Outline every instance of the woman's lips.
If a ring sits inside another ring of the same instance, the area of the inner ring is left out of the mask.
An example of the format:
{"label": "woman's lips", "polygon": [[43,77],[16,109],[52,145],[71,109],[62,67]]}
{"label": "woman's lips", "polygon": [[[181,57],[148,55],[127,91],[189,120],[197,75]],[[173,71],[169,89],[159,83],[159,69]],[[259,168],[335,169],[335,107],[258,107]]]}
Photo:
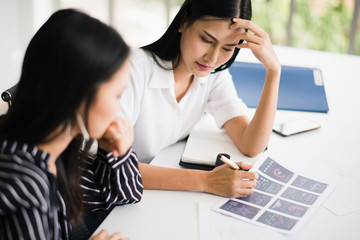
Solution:
{"label": "woman's lips", "polygon": [[195,63],[198,65],[198,66],[200,70],[207,71],[211,69],[212,69],[212,67],[207,65],[201,64],[198,62]]}

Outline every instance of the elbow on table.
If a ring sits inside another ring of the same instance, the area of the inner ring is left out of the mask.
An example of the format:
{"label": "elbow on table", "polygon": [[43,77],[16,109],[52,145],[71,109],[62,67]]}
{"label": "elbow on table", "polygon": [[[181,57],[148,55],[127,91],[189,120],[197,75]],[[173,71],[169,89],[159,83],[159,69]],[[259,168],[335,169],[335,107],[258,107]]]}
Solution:
{"label": "elbow on table", "polygon": [[243,152],[241,153],[247,157],[251,158],[255,157],[260,153],[256,152]]}
{"label": "elbow on table", "polygon": [[249,147],[251,148],[240,148],[241,153],[246,156],[251,158],[255,157],[264,151],[264,149],[257,148],[253,147],[255,148]]}

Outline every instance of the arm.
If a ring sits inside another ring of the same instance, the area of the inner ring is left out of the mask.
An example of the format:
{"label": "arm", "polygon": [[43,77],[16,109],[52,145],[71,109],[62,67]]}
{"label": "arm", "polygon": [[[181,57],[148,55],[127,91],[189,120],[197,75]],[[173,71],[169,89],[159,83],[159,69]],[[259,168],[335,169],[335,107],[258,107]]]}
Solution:
{"label": "arm", "polygon": [[142,197],[142,193],[143,189],[141,176],[138,167],[136,154],[131,149],[121,157],[115,158],[113,154],[99,148],[96,159],[88,159],[84,171],[81,181],[81,186],[83,194],[84,203],[89,206],[94,210],[102,209],[106,209],[113,204],[120,205],[139,202]]}
{"label": "arm", "polygon": [[[229,166],[225,165],[220,166],[211,171],[207,171],[183,169],[178,169],[159,167],[141,163],[139,163],[139,168],[143,179],[144,189],[176,190],[196,190],[227,197],[243,197],[252,194],[253,189],[256,185],[257,174],[253,172],[239,171],[231,169]],[[252,167],[243,163],[238,163],[239,166],[244,169],[249,169]]]}
{"label": "arm", "polygon": [[255,34],[247,33],[238,33],[237,38],[247,41],[237,46],[243,48],[249,48],[255,56],[263,65],[266,70],[266,78],[262,93],[253,119],[250,121],[245,117],[237,117],[227,121],[224,125],[225,129],[238,148],[246,155],[252,157],[263,151],[267,146],[271,133],[276,111],[281,70],[281,66],[277,57],[272,47],[268,34],[253,23],[247,20],[239,19],[234,19],[234,24],[231,25],[230,28],[248,29]]}
{"label": "arm", "polygon": [[[256,186],[256,182],[257,174],[252,172],[236,171],[225,165],[218,167],[212,171],[203,171],[183,169],[164,168],[141,163],[139,163],[139,169],[142,177],[142,181],[145,189],[174,190],[195,190],[202,191],[218,195],[230,197],[243,197],[252,194],[252,188]],[[113,153],[121,153],[123,149],[128,149],[127,144],[122,145],[121,142],[128,138],[126,135],[132,135],[132,131],[128,132],[129,126],[122,129],[114,123],[106,132],[103,140],[99,141],[99,145],[103,147],[108,151],[113,151],[107,156],[111,157]],[[111,140],[111,136],[120,131],[124,136],[120,139],[115,139]],[[240,162],[239,166],[244,169],[249,169],[252,167]],[[112,182],[116,182],[115,178]],[[124,122],[122,126],[126,125]],[[127,132],[129,134],[123,134]]]}
{"label": "arm", "polygon": [[134,139],[133,130],[129,121],[120,118],[110,124],[103,137],[98,141],[99,145],[97,156],[95,159],[90,158],[85,163],[81,184],[84,200],[87,205],[90,205],[93,210],[100,209],[105,209],[114,204],[119,205],[138,202],[141,198],[143,189],[141,176],[138,167],[138,160],[136,155],[132,150],[131,145]]}

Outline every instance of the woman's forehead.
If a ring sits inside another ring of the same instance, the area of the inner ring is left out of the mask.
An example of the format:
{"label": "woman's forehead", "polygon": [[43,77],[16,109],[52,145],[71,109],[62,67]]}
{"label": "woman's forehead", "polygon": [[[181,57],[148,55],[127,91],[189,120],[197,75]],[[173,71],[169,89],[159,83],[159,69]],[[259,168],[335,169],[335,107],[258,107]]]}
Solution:
{"label": "woman's forehead", "polygon": [[198,30],[204,32],[204,31],[209,33],[220,39],[225,38],[227,38],[227,42],[229,40],[228,37],[239,33],[245,32],[245,29],[239,29],[241,28],[234,29],[230,29],[230,26],[234,23],[229,19],[220,18],[214,17],[207,17],[200,19],[196,20],[193,24],[195,28],[198,28]]}
{"label": "woman's forehead", "polygon": [[233,20],[229,18],[225,18],[210,16],[204,16],[200,18],[195,21],[195,22],[212,23],[216,22],[226,24],[226,23],[230,25],[230,24],[234,23],[231,21]]}

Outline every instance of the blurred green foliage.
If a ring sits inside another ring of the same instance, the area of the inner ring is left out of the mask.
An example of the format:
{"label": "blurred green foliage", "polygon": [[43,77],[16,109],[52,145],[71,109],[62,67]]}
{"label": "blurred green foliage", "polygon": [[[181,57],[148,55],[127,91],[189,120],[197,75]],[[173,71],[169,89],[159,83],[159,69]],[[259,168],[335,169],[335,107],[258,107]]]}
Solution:
{"label": "blurred green foliage", "polygon": [[[355,0],[295,0],[295,9],[293,17],[291,32],[291,42],[290,46],[295,47],[342,53],[348,53],[349,47],[349,39],[352,19],[354,10]],[[253,16],[252,21],[265,30],[270,36],[272,43],[276,45],[287,45],[287,25],[289,21],[290,7],[291,0],[252,0]],[[355,50],[355,55],[360,55],[360,16],[357,20],[357,26]],[[184,0],[175,0],[180,7]]]}
{"label": "blurred green foliage", "polygon": [[[292,41],[290,45],[294,47],[314,49],[318,50],[344,53],[348,53],[350,32],[353,10],[354,0],[296,0],[291,34],[292,34]],[[253,12],[253,21],[269,33],[273,44],[280,45],[286,45],[287,31],[287,25],[289,20],[290,8],[290,0],[252,0]],[[356,38],[355,54],[360,56],[360,19],[358,19]]]}

